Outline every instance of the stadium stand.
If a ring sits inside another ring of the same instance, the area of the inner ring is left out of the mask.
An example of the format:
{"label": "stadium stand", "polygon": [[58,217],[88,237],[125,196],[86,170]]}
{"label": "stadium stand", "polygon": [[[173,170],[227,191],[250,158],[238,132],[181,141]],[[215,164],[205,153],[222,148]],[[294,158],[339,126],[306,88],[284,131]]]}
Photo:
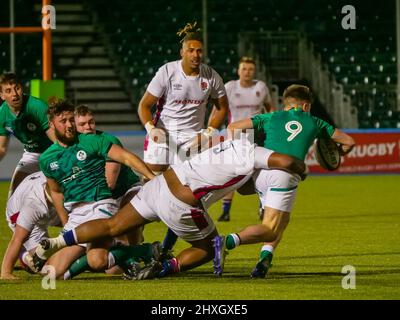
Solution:
{"label": "stadium stand", "polygon": [[[352,103],[358,110],[358,119],[360,128],[400,128],[400,115],[396,105],[396,95],[397,71],[396,66],[395,1],[388,1],[377,6],[374,0],[331,1],[325,0],[317,2],[309,0],[300,2],[292,0],[279,1],[247,0],[215,1],[209,0],[208,5],[208,54],[206,61],[218,71],[225,81],[236,78],[236,66],[239,58],[238,45],[238,34],[244,31],[264,32],[269,31],[300,31],[314,44],[314,49],[337,82],[343,85],[345,92],[351,97]],[[170,2],[166,0],[136,1],[113,0],[112,5],[106,0],[86,0],[84,7],[74,0],[68,2],[74,9],[61,8],[68,1],[59,1],[57,15],[57,29],[54,35],[54,50],[56,58],[55,77],[67,79],[67,94],[78,102],[86,102],[105,115],[100,121],[135,123],[141,127],[135,112],[140,98],[153,75],[162,64],[179,58],[179,45],[175,32],[188,21],[202,21],[202,10],[201,1]],[[40,58],[27,61],[22,51],[17,53],[25,78],[40,76]],[[354,5],[357,13],[356,30],[346,30],[341,27],[342,7],[348,4]],[[25,52],[39,51],[40,43],[25,36],[21,45],[30,49]],[[7,38],[1,36],[0,54],[2,61],[8,60]],[[34,23],[28,13],[34,7],[24,6],[24,24]],[[1,14],[4,25],[6,12]],[[5,69],[3,61],[1,67]]]}

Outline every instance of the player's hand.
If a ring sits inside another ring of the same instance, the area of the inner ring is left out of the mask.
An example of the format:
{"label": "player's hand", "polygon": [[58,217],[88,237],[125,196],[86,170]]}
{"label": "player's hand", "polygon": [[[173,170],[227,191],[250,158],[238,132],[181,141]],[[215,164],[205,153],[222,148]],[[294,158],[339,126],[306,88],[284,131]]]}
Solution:
{"label": "player's hand", "polygon": [[157,143],[165,143],[167,139],[166,138],[166,133],[163,129],[157,128],[153,128],[150,132],[149,134],[152,140]]}
{"label": "player's hand", "polygon": [[156,143],[165,143],[167,139],[166,138],[166,133],[163,129],[157,128],[154,125],[151,121],[149,121],[145,124],[145,128],[151,139]]}
{"label": "player's hand", "polygon": [[0,277],[1,280],[19,280],[20,278],[10,273],[5,273],[7,274],[2,274]]}
{"label": "player's hand", "polygon": [[203,130],[190,140],[186,143],[185,144],[185,149],[190,150],[196,152],[194,153],[200,152],[207,148],[211,147],[212,137],[218,130],[215,129],[215,128],[209,127],[208,128]]}

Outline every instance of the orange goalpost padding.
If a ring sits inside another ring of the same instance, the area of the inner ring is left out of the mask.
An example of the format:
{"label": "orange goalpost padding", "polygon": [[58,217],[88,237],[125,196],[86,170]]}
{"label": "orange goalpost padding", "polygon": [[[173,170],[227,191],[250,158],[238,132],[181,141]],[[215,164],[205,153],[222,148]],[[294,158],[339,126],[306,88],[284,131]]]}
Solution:
{"label": "orange goalpost padding", "polygon": [[[51,80],[52,78],[52,36],[50,28],[45,29],[42,27],[12,27],[8,28],[0,27],[0,33],[35,33],[42,32],[42,77],[44,81]],[[42,0],[42,7],[46,6],[51,4],[51,0]]]}

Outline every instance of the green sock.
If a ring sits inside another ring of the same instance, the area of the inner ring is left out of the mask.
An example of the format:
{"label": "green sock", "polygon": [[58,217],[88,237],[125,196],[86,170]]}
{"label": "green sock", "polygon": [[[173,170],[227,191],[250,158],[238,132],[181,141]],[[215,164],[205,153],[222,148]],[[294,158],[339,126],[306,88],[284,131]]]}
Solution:
{"label": "green sock", "polygon": [[266,259],[268,259],[270,263],[271,262],[273,257],[273,253],[271,253],[271,252],[267,250],[264,250],[260,252],[260,261]]}
{"label": "green sock", "polygon": [[234,233],[226,236],[226,248],[229,250],[231,250],[240,245],[240,239],[238,235],[239,234]]}
{"label": "green sock", "polygon": [[86,254],[84,255],[73,262],[66,273],[64,274],[64,278],[65,280],[70,279],[82,273],[87,270],[91,270],[90,269],[87,259],[87,255]]}
{"label": "green sock", "polygon": [[141,245],[130,245],[132,246],[119,245],[113,246],[110,250],[110,252],[113,256],[115,260],[115,264],[118,265],[122,263],[131,258],[133,258],[136,260],[142,259],[146,263],[151,261],[152,255],[152,248],[150,243],[145,243]]}

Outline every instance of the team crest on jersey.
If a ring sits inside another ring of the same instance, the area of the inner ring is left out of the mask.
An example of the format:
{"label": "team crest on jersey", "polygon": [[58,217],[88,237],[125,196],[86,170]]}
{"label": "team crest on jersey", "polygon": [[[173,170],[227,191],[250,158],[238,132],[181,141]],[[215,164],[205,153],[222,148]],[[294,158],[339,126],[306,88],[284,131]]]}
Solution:
{"label": "team crest on jersey", "polygon": [[260,97],[260,92],[258,91],[256,91],[256,96],[259,97]]}
{"label": "team crest on jersey", "polygon": [[78,151],[76,156],[79,161],[84,161],[87,157],[87,155],[85,151],[81,150]]}
{"label": "team crest on jersey", "polygon": [[53,171],[59,169],[59,166],[57,161],[50,163],[50,169]]}
{"label": "team crest on jersey", "polygon": [[202,81],[200,85],[203,92],[204,91],[208,89],[208,84],[206,83],[208,82]]}
{"label": "team crest on jersey", "polygon": [[35,131],[37,128],[38,127],[34,124],[29,122],[27,124],[27,129],[30,131]]}

